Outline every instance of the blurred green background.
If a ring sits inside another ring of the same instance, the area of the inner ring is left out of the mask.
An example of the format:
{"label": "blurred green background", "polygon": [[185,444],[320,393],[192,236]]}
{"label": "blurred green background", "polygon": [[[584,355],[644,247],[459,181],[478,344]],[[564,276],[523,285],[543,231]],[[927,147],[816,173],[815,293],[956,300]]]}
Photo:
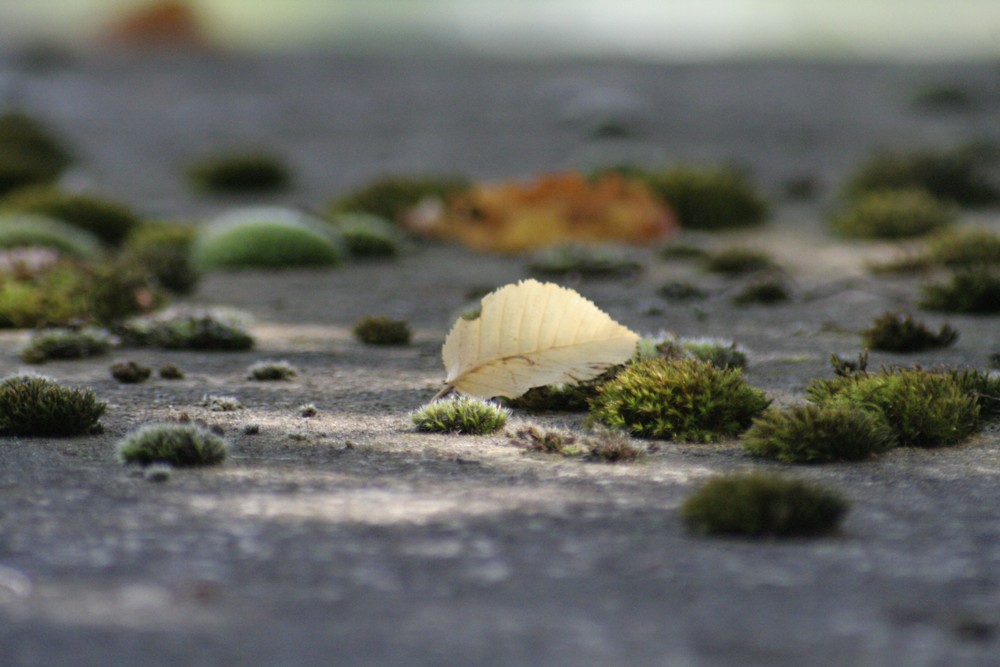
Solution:
{"label": "blurred green background", "polygon": [[[928,60],[957,59],[994,59],[1000,57],[1000,0],[630,0],[189,0],[214,43],[232,49],[335,49],[349,51],[417,50],[474,51],[511,56],[558,55],[623,56],[654,60],[796,57]],[[149,4],[149,0],[3,0],[0,4],[0,39],[8,45],[40,40],[92,44],[113,17]]]}

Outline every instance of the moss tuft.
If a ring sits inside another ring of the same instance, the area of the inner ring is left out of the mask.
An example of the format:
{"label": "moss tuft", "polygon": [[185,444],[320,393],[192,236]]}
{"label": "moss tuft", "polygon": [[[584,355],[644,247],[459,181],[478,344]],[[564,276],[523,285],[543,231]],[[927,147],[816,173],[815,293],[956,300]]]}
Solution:
{"label": "moss tuft", "polygon": [[51,379],[31,374],[20,374],[7,377],[0,382],[0,434],[18,436],[66,436],[85,435],[101,431],[100,419],[107,409],[107,404],[99,400],[91,389],[68,388]]}
{"label": "moss tuft", "polygon": [[38,364],[53,359],[76,359],[102,355],[108,351],[114,342],[114,338],[105,330],[90,327],[79,329],[58,327],[37,330],[32,333],[28,342],[18,353],[21,359],[28,363]]}
{"label": "moss tuft", "polygon": [[950,282],[942,283],[930,283],[923,286],[923,296],[920,304],[923,308],[934,311],[977,314],[1000,313],[1000,268],[978,265],[972,267],[956,270],[951,274]]}
{"label": "moss tuft", "polygon": [[92,195],[66,192],[53,187],[34,187],[24,189],[10,194],[0,202],[0,208],[7,212],[25,213],[56,219],[81,229],[92,234],[108,245],[119,246],[131,230],[141,222],[134,212],[122,203]]}
{"label": "moss tuft", "polygon": [[566,456],[582,455],[585,450],[580,444],[576,436],[571,432],[559,429],[548,429],[533,425],[529,425],[517,430],[511,435],[510,444],[530,452],[536,452]]}
{"label": "moss tuft", "polygon": [[55,181],[72,161],[69,151],[40,121],[26,114],[18,112],[10,112],[0,115],[0,195],[28,186],[47,184]]}
{"label": "moss tuft", "polygon": [[212,193],[265,193],[281,191],[289,187],[292,181],[291,170],[281,158],[267,153],[248,152],[222,155],[196,162],[188,168],[187,177],[194,187],[202,191]]}
{"label": "moss tuft", "polygon": [[253,268],[281,268],[337,265],[342,261],[345,252],[326,224],[308,215],[292,209],[272,207],[257,207],[229,212],[207,223],[200,228],[192,244],[191,255],[194,265],[202,270]]}
{"label": "moss tuft", "polygon": [[110,371],[112,377],[120,383],[129,384],[137,384],[145,381],[152,375],[152,368],[141,365],[134,361],[127,361],[117,362],[111,366]]}
{"label": "moss tuft", "polygon": [[983,264],[1000,264],[1000,234],[985,228],[970,227],[945,231],[930,240],[925,257],[931,263],[953,268],[968,267]]}
{"label": "moss tuft", "polygon": [[886,312],[876,318],[871,327],[861,332],[867,348],[877,350],[893,352],[914,352],[950,346],[958,337],[958,332],[947,324],[942,325],[938,332],[934,333],[923,323],[913,319],[911,315],[894,312]]}
{"label": "moss tuft", "polygon": [[462,396],[433,402],[411,413],[411,420],[419,432],[451,433],[473,435],[484,435],[493,433],[503,428],[509,415],[509,411],[499,405],[476,398]]}
{"label": "moss tuft", "polygon": [[767,473],[736,473],[712,478],[686,500],[680,511],[684,522],[691,531],[699,534],[789,537],[822,535],[835,531],[849,508],[849,503],[839,494],[812,484]]}
{"label": "moss tuft", "polygon": [[751,454],[788,463],[813,463],[864,460],[887,450],[895,445],[895,435],[881,414],[866,412],[846,403],[834,403],[826,405],[799,405],[780,410],[772,408],[755,420],[743,437],[743,449]]}
{"label": "moss tuft", "polygon": [[412,331],[405,320],[396,320],[382,316],[366,316],[357,322],[353,330],[354,335],[360,342],[371,345],[408,345],[412,337]]}
{"label": "moss tuft", "polygon": [[369,214],[359,213],[343,213],[335,216],[332,221],[335,229],[352,257],[360,259],[389,258],[398,256],[402,251],[402,240],[398,231],[392,224],[384,219]]}
{"label": "moss tuft", "polygon": [[764,275],[745,284],[732,298],[733,303],[737,305],[773,305],[791,300],[791,292],[785,279],[778,275]]}
{"label": "moss tuft", "polygon": [[934,447],[949,446],[962,442],[978,429],[980,409],[976,398],[953,378],[945,374],[915,368],[911,369],[884,369],[878,373],[859,372],[855,374],[826,380],[814,380],[806,390],[811,401],[820,405],[834,405],[841,404],[882,415],[895,434],[900,446]]}
{"label": "moss tuft", "polygon": [[128,320],[121,327],[121,335],[126,342],[135,345],[158,347],[169,349],[220,350],[248,350],[254,346],[255,340],[249,330],[249,318],[240,312],[219,308],[196,309],[176,307],[151,315]]}
{"label": "moss tuft", "polygon": [[286,361],[261,361],[251,365],[248,369],[247,379],[259,381],[285,381],[290,380],[298,375],[298,370]]}
{"label": "moss tuft", "polygon": [[629,463],[640,459],[645,453],[644,448],[637,447],[626,434],[608,429],[598,428],[594,435],[585,439],[585,445],[591,460],[606,463]]}
{"label": "moss tuft", "polygon": [[698,360],[672,361],[660,358],[641,360],[627,367],[613,379],[600,387],[591,407],[590,419],[613,429],[620,429],[638,437],[671,439],[683,441],[709,442],[740,433],[750,425],[752,419],[766,408],[770,401],[760,390],[747,385],[740,371],[736,369],[719,369]]}
{"label": "moss tuft", "polygon": [[14,213],[0,214],[0,248],[23,248],[28,247],[51,248],[63,256],[81,260],[95,261],[101,258],[102,252],[99,239],[94,235],[70,224],[34,214]]}
{"label": "moss tuft", "polygon": [[678,167],[658,172],[639,172],[633,175],[650,187],[656,195],[674,210],[683,228],[709,231],[756,226],[764,222],[768,214],[768,205],[740,172],[731,169]]}
{"label": "moss tuft", "polygon": [[990,178],[986,169],[986,160],[977,152],[961,147],[943,151],[924,150],[906,153],[884,153],[876,155],[860,166],[847,182],[845,189],[848,196],[855,197],[878,190],[915,188],[924,190],[933,197],[965,206],[974,206],[990,204],[1000,200],[1000,189]]}
{"label": "moss tuft", "polygon": [[955,221],[956,216],[950,208],[923,190],[917,189],[871,191],[853,201],[848,209],[833,216],[829,221],[833,230],[845,237],[864,239],[895,239],[916,237],[946,228]]}
{"label": "moss tuft", "polygon": [[130,433],[118,443],[118,458],[123,463],[147,466],[153,464],[167,464],[178,467],[189,467],[215,465],[223,462],[227,454],[227,446],[222,438],[206,430],[192,424],[164,423],[148,425]]}

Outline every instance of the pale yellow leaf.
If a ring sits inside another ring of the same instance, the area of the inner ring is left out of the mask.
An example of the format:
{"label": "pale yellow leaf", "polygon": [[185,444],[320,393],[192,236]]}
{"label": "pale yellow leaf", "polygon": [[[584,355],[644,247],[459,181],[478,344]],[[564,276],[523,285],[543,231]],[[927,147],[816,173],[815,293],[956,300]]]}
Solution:
{"label": "pale yellow leaf", "polygon": [[446,384],[464,394],[486,398],[501,396],[514,398],[534,387],[560,383],[574,383],[595,377],[612,366],[625,362],[633,355],[639,336],[614,320],[590,301],[571,289],[530,279],[499,288],[482,299],[480,316],[474,320],[459,319],[449,334],[441,351],[447,374]]}

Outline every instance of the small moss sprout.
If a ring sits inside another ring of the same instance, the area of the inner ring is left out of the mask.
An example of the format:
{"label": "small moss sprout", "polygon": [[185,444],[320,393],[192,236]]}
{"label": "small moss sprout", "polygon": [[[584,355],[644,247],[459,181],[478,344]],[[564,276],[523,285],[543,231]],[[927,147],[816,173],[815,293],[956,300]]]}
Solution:
{"label": "small moss sprout", "polygon": [[110,371],[113,378],[119,382],[125,384],[136,384],[144,382],[152,375],[152,368],[143,365],[131,360],[125,361],[117,362],[111,366]]}
{"label": "small moss sprout", "polygon": [[791,291],[786,280],[778,275],[764,275],[745,284],[732,298],[732,302],[737,305],[773,305],[789,301],[792,296]]}
{"label": "small moss sprout", "polygon": [[385,345],[389,346],[400,345],[408,345],[412,337],[412,331],[408,324],[405,320],[397,320],[383,316],[366,316],[357,322],[353,330],[354,335],[360,342],[371,345]]}
{"label": "small moss sprout", "polygon": [[392,258],[401,254],[403,241],[398,228],[388,221],[373,215],[362,213],[342,213],[335,216],[332,220],[334,228],[352,257],[359,259]]}
{"label": "small moss sprout", "polygon": [[224,439],[195,424],[169,423],[147,425],[128,434],[118,444],[118,458],[122,463],[149,466],[156,464],[165,464],[177,467],[190,467],[216,465],[223,462],[227,455],[227,446]]}
{"label": "small moss sprout", "polygon": [[38,187],[19,190],[8,195],[0,203],[0,207],[3,211],[37,215],[62,221],[92,234],[109,246],[119,246],[131,230],[139,225],[140,221],[137,215],[124,203],[89,194],[67,192],[53,187]]}
{"label": "small moss sprout", "polygon": [[653,190],[655,194],[674,210],[683,228],[709,231],[756,226],[764,222],[768,214],[768,206],[743,173],[733,169],[708,167],[704,168],[680,166],[660,171],[635,171],[629,175],[642,181]]}
{"label": "small moss sprout", "polygon": [[295,378],[298,374],[298,370],[287,361],[281,360],[279,361],[264,361],[256,362],[248,368],[247,379],[259,381],[286,381]]}
{"label": "small moss sprout", "polygon": [[685,501],[680,511],[683,520],[691,532],[708,535],[739,535],[751,537],[777,537],[816,536],[834,532],[849,509],[849,502],[838,493],[814,484],[769,473],[734,473],[711,478]]}
{"label": "small moss sprout", "polygon": [[411,419],[418,432],[449,433],[471,435],[485,435],[493,433],[505,427],[510,411],[494,403],[472,397],[460,396],[435,401],[411,413]]}

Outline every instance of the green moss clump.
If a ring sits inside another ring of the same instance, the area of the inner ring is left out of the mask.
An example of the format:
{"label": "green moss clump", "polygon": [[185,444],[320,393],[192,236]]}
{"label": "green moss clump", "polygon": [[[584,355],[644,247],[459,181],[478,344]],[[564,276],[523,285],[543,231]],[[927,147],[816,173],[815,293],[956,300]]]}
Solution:
{"label": "green moss clump", "polygon": [[768,254],[755,250],[738,247],[723,250],[708,256],[705,262],[705,268],[711,272],[732,276],[777,268],[774,262]]}
{"label": "green moss clump", "polygon": [[286,361],[260,361],[250,366],[248,370],[247,379],[259,381],[285,381],[290,380],[298,375],[298,370]]}
{"label": "green moss clump", "polygon": [[1000,269],[985,265],[978,265],[954,271],[949,282],[943,283],[930,283],[923,286],[923,294],[920,304],[922,308],[934,311],[977,314],[1000,313]]}
{"label": "green moss clump", "polygon": [[159,376],[161,379],[172,380],[176,380],[183,379],[185,376],[184,372],[174,364],[164,364],[159,369]]}
{"label": "green moss clump", "polygon": [[958,332],[947,324],[942,325],[937,333],[933,332],[923,323],[913,319],[911,315],[894,312],[885,312],[874,320],[873,325],[862,332],[865,345],[870,349],[894,352],[914,352],[950,346],[958,337]]}
{"label": "green moss clump", "polygon": [[767,473],[736,473],[712,478],[686,500],[680,510],[684,522],[691,531],[699,534],[789,537],[822,535],[835,531],[849,508],[849,503],[839,494],[816,485]]}
{"label": "green moss clump", "polygon": [[629,251],[618,246],[608,245],[593,245],[571,244],[550,247],[537,252],[529,260],[529,269],[534,273],[546,276],[558,276],[575,275],[583,277],[626,277],[636,275],[642,268],[642,264],[636,260]]}
{"label": "green moss clump", "polygon": [[1000,234],[985,228],[970,227],[950,230],[930,239],[925,257],[929,262],[953,268],[967,267],[985,264],[1000,264]]}
{"label": "green moss clump", "polygon": [[773,305],[791,300],[791,292],[785,279],[776,275],[766,275],[745,284],[732,298],[733,303],[739,305]]}
{"label": "green moss clump", "polygon": [[660,358],[641,360],[627,367],[613,379],[600,387],[591,407],[590,419],[613,429],[620,429],[638,437],[671,439],[683,441],[710,442],[742,432],[770,403],[762,391],[747,385],[739,369],[720,369],[697,360],[672,361]]}
{"label": "green moss clump", "polygon": [[11,328],[27,328],[63,324],[91,317],[92,302],[90,274],[83,268],[73,263],[61,262],[53,255],[53,263],[44,262],[39,267],[29,267],[30,259],[14,273],[0,273],[0,327]]}
{"label": "green moss clump", "polygon": [[108,245],[119,246],[131,230],[139,224],[139,218],[125,204],[91,195],[70,193],[51,187],[34,187],[13,192],[0,201],[0,208],[7,212],[27,213],[55,219],[70,224],[92,234]]}
{"label": "green moss clump", "polygon": [[108,351],[115,340],[106,330],[90,327],[79,329],[58,327],[37,330],[32,333],[28,342],[18,353],[20,358],[27,363],[39,364],[52,359],[76,359],[102,355]]}
{"label": "green moss clump", "polygon": [[985,168],[987,160],[978,152],[962,147],[944,151],[924,150],[906,153],[885,153],[876,155],[860,166],[847,182],[845,189],[848,196],[855,197],[874,191],[919,188],[938,199],[964,206],[976,206],[990,204],[1000,200],[1000,189],[990,178]]}
{"label": "green moss clump", "polygon": [[768,205],[740,172],[730,169],[677,167],[659,172],[637,173],[637,177],[648,185],[656,195],[672,208],[683,228],[709,231],[756,226],[764,222],[768,214]]}
{"label": "green moss clump", "polygon": [[125,384],[135,384],[144,382],[152,375],[152,368],[141,365],[134,361],[127,361],[117,362],[111,366],[110,371],[113,378],[119,382]]}
{"label": "green moss clump", "polygon": [[15,436],[49,436],[58,437],[93,434],[101,431],[100,419],[107,409],[107,404],[99,400],[91,389],[68,388],[51,379],[31,374],[20,374],[10,376],[0,381],[0,435]]}
{"label": "green moss clump", "polygon": [[956,217],[950,208],[923,190],[917,189],[872,191],[861,196],[852,202],[849,209],[832,217],[829,224],[837,233],[850,238],[873,239],[896,239],[920,236],[945,228],[954,222]]}
{"label": "green moss clump", "polygon": [[196,235],[191,250],[192,261],[197,268],[204,270],[252,268],[281,268],[337,265],[343,260],[345,252],[340,244],[323,222],[303,213],[291,209],[264,207],[258,207],[229,212],[202,226]]}
{"label": "green moss clump", "polygon": [[122,262],[144,267],[162,288],[177,294],[189,294],[194,291],[201,276],[191,261],[191,247],[197,230],[191,225],[168,223],[146,223],[131,232],[123,244],[120,258]]}
{"label": "green moss clump", "polygon": [[334,217],[332,221],[335,228],[351,256],[360,259],[387,258],[395,257],[401,254],[403,241],[397,228],[384,219],[369,214],[359,213],[343,213]]}
{"label": "green moss clump", "polygon": [[509,411],[499,405],[475,398],[463,396],[456,398],[435,401],[411,413],[411,419],[417,430],[423,432],[450,433],[472,435],[485,435],[493,433],[503,428],[509,415]]}
{"label": "green moss clump", "polygon": [[896,445],[895,435],[882,415],[864,411],[844,402],[825,405],[800,405],[780,410],[771,409],[755,420],[743,437],[743,449],[751,454],[788,463],[812,463],[865,460]]}
{"label": "green moss clump", "polygon": [[360,342],[371,345],[408,345],[412,337],[412,331],[405,320],[396,320],[382,316],[366,316],[357,322],[353,330],[354,335]]}
{"label": "green moss clump", "polygon": [[69,150],[41,123],[31,116],[18,112],[10,112],[0,115],[0,195],[28,186],[52,183],[68,167],[72,160]]}
{"label": "green moss clump", "polygon": [[883,416],[901,446],[932,447],[950,446],[964,441],[979,428],[980,407],[976,399],[953,378],[945,374],[916,369],[886,369],[874,374],[863,372],[826,380],[814,380],[806,390],[811,401],[820,405],[843,404]]}
{"label": "green moss clump", "polygon": [[331,218],[341,213],[368,213],[393,222],[400,222],[408,211],[425,199],[446,199],[451,195],[466,189],[471,185],[467,179],[453,176],[419,176],[391,175],[378,178],[361,187],[338,198],[330,204],[329,211]]}
{"label": "green moss clump", "polygon": [[189,167],[187,175],[193,186],[202,191],[212,193],[230,193],[277,192],[289,187],[292,180],[291,170],[281,158],[267,153],[249,152],[222,155],[197,162]]}
{"label": "green moss clump", "polygon": [[227,444],[222,438],[206,430],[192,424],[164,423],[147,425],[126,435],[118,444],[118,458],[123,463],[147,466],[153,464],[167,464],[178,467],[189,467],[215,465],[224,461],[227,455]]}
{"label": "green moss clump", "polygon": [[16,248],[33,247],[53,249],[63,256],[81,260],[97,261],[102,255],[100,243],[96,236],[79,228],[60,221],[32,214],[8,214],[0,214],[0,248]]}
{"label": "green moss clump", "polygon": [[121,325],[120,332],[125,341],[134,345],[158,347],[168,349],[223,350],[237,351],[251,349],[256,341],[249,330],[249,318],[238,311],[218,308],[198,309],[176,307],[148,316],[128,320]]}

